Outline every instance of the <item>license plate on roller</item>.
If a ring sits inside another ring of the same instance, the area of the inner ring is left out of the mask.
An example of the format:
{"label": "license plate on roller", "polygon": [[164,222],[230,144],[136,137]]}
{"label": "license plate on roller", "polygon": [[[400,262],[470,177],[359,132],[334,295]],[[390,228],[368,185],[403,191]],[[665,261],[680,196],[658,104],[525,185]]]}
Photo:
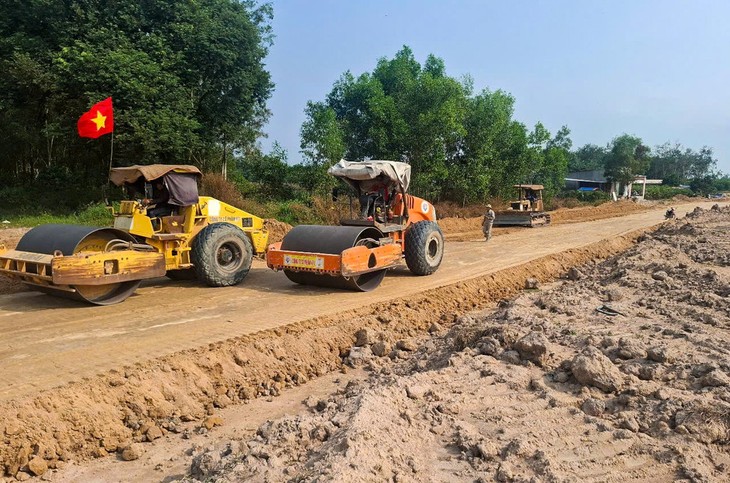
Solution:
{"label": "license plate on roller", "polygon": [[286,254],[288,255],[284,255],[284,265],[286,266],[299,268],[320,269],[324,269],[324,258],[313,255],[290,255]]}

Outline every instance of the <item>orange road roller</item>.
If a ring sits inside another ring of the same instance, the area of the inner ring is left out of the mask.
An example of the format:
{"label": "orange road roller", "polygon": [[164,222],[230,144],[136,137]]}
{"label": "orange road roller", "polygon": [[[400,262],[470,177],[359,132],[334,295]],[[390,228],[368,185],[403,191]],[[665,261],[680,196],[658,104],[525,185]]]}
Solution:
{"label": "orange road roller", "polygon": [[436,221],[434,206],[426,200],[407,194],[411,172],[410,165],[401,162],[385,161],[348,162],[343,160],[330,168],[328,173],[346,182],[356,193],[360,206],[359,215],[341,221],[341,226],[300,225],[295,227],[278,243],[271,244],[267,251],[267,266],[276,271],[282,271],[292,281],[299,284],[360,291],[371,291],[381,284],[387,270],[396,266],[404,259],[410,271],[416,275],[430,275],[440,267],[444,251],[444,237]]}

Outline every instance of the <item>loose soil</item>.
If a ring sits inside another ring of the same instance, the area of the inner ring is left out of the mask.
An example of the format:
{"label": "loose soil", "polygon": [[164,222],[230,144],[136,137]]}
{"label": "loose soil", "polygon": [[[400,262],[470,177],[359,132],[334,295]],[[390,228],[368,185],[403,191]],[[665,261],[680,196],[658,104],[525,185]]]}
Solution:
{"label": "loose soil", "polygon": [[201,421],[227,406],[260,397],[276,396],[284,390],[341,368],[344,358],[353,358],[355,352],[350,349],[359,330],[369,328],[389,341],[405,340],[426,333],[433,324],[452,325],[458,313],[488,306],[521,290],[527,277],[547,281],[577,264],[609,256],[630,246],[640,233],[636,233],[541,258],[526,265],[514,267],[483,277],[421,293],[412,297],[294,324],[278,329],[265,331],[115,370],[81,382],[46,390],[39,395],[0,403],[0,428],[4,428],[4,439],[0,449],[0,460],[4,465],[6,474],[22,476],[30,471],[28,464],[35,457],[42,459],[52,470],[70,461],[123,453],[131,444],[152,440],[182,431],[182,424],[191,421]]}
{"label": "loose soil", "polygon": [[192,448],[191,475],[184,480],[247,481],[694,481],[726,481],[730,465],[730,238],[730,208],[708,211],[697,209],[685,219],[671,222],[655,232],[644,235],[635,247],[602,263],[590,262],[567,272],[568,279],[502,302],[496,311],[473,313],[429,327],[436,336],[399,340],[389,324],[411,325],[408,317],[382,325],[362,320],[352,338],[356,342],[340,354],[345,365],[367,368],[370,378],[352,382],[327,398],[307,400],[308,410],[264,422],[251,437],[231,441],[223,451]]}
{"label": "loose soil", "polygon": [[[489,319],[494,316],[479,313],[466,318],[457,316],[476,309],[492,308],[494,303],[521,292],[527,278],[544,283],[569,272],[570,267],[609,257],[630,247],[641,233],[635,233],[542,258],[489,275],[410,296],[407,300],[401,299],[269,330],[186,351],[131,366],[122,367],[74,384],[50,389],[35,395],[0,403],[0,465],[4,466],[6,473],[23,479],[31,473],[57,474],[55,469],[72,460],[79,460],[115,453],[120,456],[133,457],[148,441],[179,438],[181,444],[190,423],[209,431],[221,422],[217,417],[223,409],[234,404],[254,400],[256,397],[273,398],[284,390],[348,366],[367,367],[373,381],[360,382],[362,390],[347,389],[331,398],[344,397],[343,409],[358,396],[370,394],[375,397],[381,392],[386,395],[392,390],[384,385],[387,381],[397,384],[397,377],[414,377],[421,373],[436,375],[450,366],[430,366],[428,361],[438,359],[439,350],[449,359],[462,357],[482,361],[481,357],[492,357],[496,362],[489,363],[500,368],[504,365],[504,377],[519,370],[527,370],[531,381],[541,373],[547,389],[554,389],[554,382],[568,385],[553,397],[572,394],[568,389],[573,386],[607,388],[616,397],[623,396],[626,387],[632,388],[631,372],[611,359],[612,352],[596,342],[608,354],[609,361],[627,379],[619,385],[615,370],[592,380],[576,376],[575,354],[587,347],[576,337],[580,333],[576,328],[575,334],[558,332],[558,327],[547,323],[541,331],[538,314],[526,322],[517,319]],[[681,239],[683,245],[677,251],[696,246],[704,261],[689,260],[695,264],[706,264],[717,273],[719,282],[727,284],[727,245],[722,251],[712,250],[713,242],[727,235],[727,211],[706,214],[700,211],[688,219],[696,231]],[[398,437],[387,441],[391,448],[404,437],[413,448],[416,434],[425,440],[438,433],[420,434],[421,425],[409,430],[402,427],[403,433],[381,430],[380,435],[396,434]],[[419,471],[402,473],[403,464],[385,459],[383,465],[393,478],[424,479],[428,475]],[[291,448],[292,454],[304,460],[329,444],[328,441],[338,441],[331,434],[314,438],[323,444],[312,442],[310,449]],[[245,465],[245,458],[250,456],[251,442],[258,438],[244,437],[239,439],[247,444],[227,450],[225,458],[234,458],[238,465]],[[497,340],[499,346],[492,355],[481,351],[482,336],[470,343],[466,338],[470,332],[482,332]],[[539,338],[536,342],[529,339],[518,345],[526,326],[549,340],[545,354],[552,354],[543,361]],[[715,384],[723,381],[722,372],[728,368],[718,365],[697,377]],[[252,472],[254,479],[278,479],[284,464],[267,463],[273,473]],[[227,459],[224,464],[201,465],[195,475],[206,477],[235,460]],[[276,438],[260,437],[269,457],[278,453]],[[408,401],[425,401],[432,396],[416,388],[405,394]],[[194,452],[199,456],[195,468],[210,458],[216,460],[216,453],[198,447]],[[584,275],[594,269],[599,274],[603,268],[593,263],[573,277],[583,279],[580,281],[594,280]],[[379,450],[363,446],[362,441],[352,448],[357,453],[377,455]],[[514,327],[520,337],[511,341],[508,331],[500,336],[499,327]],[[315,400],[312,410],[299,416],[308,417],[325,412]],[[529,463],[515,462],[514,468],[506,467],[517,475],[523,466],[534,472]],[[303,478],[306,478],[306,465],[288,461]],[[438,352],[425,352],[422,358],[414,339]],[[349,475],[354,479],[380,479],[379,476],[357,476],[344,468],[342,475]],[[718,347],[727,346],[721,331],[713,335]],[[610,367],[587,349],[588,362],[597,359],[600,367]],[[459,337],[456,328],[464,327],[464,343],[448,342]],[[690,432],[674,431],[677,425],[668,423],[673,434],[689,438]],[[725,319],[718,317],[720,328],[727,328],[727,306],[724,307]],[[595,322],[594,307],[586,307],[588,321]],[[516,415],[497,415],[495,420],[518,420]],[[452,336],[429,338],[429,331],[436,336],[451,328]],[[337,471],[335,459],[328,460],[323,451],[321,461],[330,461],[332,471]],[[519,377],[501,389],[520,387]],[[413,367],[399,368],[399,362],[416,364],[420,360],[424,363]],[[358,409],[339,411],[358,419]],[[528,399],[515,399],[502,405],[511,407]],[[449,394],[449,381],[442,382],[446,401]],[[454,461],[441,459],[447,468],[457,467]],[[669,278],[676,277],[672,267],[664,269]],[[716,385],[703,389],[706,393],[726,386]],[[710,361],[722,360],[714,353],[707,353]],[[598,329],[586,325],[586,337]],[[353,434],[359,434],[357,425],[352,434],[346,431],[345,442]],[[442,473],[449,478],[459,477],[458,473]],[[723,447],[723,442],[700,442]],[[632,294],[639,291],[632,286],[625,288]],[[718,467],[727,463],[717,455]],[[546,310],[526,303],[531,310]],[[613,302],[610,305],[626,315],[628,309],[617,309]],[[319,468],[326,475],[328,462]],[[322,397],[326,410],[330,397]],[[390,421],[390,415],[384,412],[383,421]],[[671,224],[680,230],[682,221]],[[702,218],[716,216],[720,222]],[[255,453],[260,463],[264,453]],[[661,300],[655,302],[656,307],[663,307]],[[482,409],[492,407],[482,401]],[[694,333],[707,328],[699,325]],[[471,392],[474,381],[466,385]],[[660,235],[646,240],[661,240]],[[603,279],[596,279],[595,284],[601,285]],[[445,379],[459,379],[448,374]],[[612,414],[605,408],[601,414]],[[482,429],[476,422],[473,423],[480,432]],[[519,313],[519,303],[513,303]],[[560,325],[561,330],[573,330]],[[724,419],[720,418],[720,433]],[[568,317],[578,318],[577,312]],[[415,411],[412,420],[420,415]],[[462,473],[465,479],[470,473]],[[704,227],[713,229],[708,231]]]}
{"label": "loose soil", "polygon": [[[26,228],[0,228],[0,246],[10,249],[15,248],[20,238],[30,229]],[[16,281],[0,276],[0,294],[5,294],[14,293],[27,290],[26,286]]]}
{"label": "loose soil", "polygon": [[273,243],[280,242],[292,227],[292,226],[287,223],[279,221],[275,219],[266,219],[264,223],[264,227],[269,233],[269,238],[268,242]]}

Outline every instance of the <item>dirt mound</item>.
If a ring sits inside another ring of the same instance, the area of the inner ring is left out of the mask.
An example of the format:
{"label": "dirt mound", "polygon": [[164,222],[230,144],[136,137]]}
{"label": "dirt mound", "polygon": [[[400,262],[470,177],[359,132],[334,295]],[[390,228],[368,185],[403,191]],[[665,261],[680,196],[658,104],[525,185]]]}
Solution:
{"label": "dirt mound", "polygon": [[438,324],[430,327],[439,337],[420,339],[420,347],[409,340],[394,341],[374,325],[352,337],[353,346],[341,352],[346,364],[367,366],[371,375],[367,382],[353,383],[327,398],[309,401],[310,411],[266,422],[253,437],[231,444],[225,452],[202,451],[191,461],[196,477],[220,481],[298,481],[318,479],[346,481],[468,481],[490,479],[501,481],[724,481],[730,462],[730,278],[727,261],[730,208],[694,211],[688,219],[669,222],[623,254],[601,263],[590,263],[568,272],[567,279],[540,291],[526,292],[490,313],[475,312],[459,318],[445,334]]}
{"label": "dirt mound", "polygon": [[273,243],[280,242],[284,237],[293,227],[287,223],[279,221],[275,219],[265,219],[264,223],[264,227],[269,233],[269,243]]}
{"label": "dirt mound", "polygon": [[[0,229],[0,245],[4,245],[8,249],[14,249],[21,237],[30,230],[27,228],[7,228],[5,229]],[[27,290],[26,286],[19,282],[5,278],[0,276],[0,294],[5,294],[14,293]]]}
{"label": "dirt mound", "polygon": [[563,208],[550,212],[552,221],[554,223],[560,224],[565,223],[572,223],[597,220],[646,211],[655,208],[652,204],[635,203],[631,201],[623,200],[616,202],[609,202],[596,206],[572,208]]}

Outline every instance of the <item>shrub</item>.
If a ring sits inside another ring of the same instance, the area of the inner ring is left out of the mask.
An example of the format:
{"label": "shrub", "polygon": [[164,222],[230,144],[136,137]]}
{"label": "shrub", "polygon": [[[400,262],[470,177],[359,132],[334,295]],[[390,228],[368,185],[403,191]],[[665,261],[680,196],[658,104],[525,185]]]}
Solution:
{"label": "shrub", "polygon": [[234,183],[225,179],[221,174],[215,173],[207,173],[203,175],[201,184],[200,195],[209,196],[236,207],[243,207],[245,202],[241,192]]}
{"label": "shrub", "polygon": [[[109,207],[102,203],[95,203],[89,205],[75,215],[76,221],[78,224],[94,226],[109,226],[113,224],[114,219]],[[114,208],[118,210],[118,205]]]}
{"label": "shrub", "polygon": [[646,189],[645,199],[650,200],[670,199],[679,195],[692,196],[691,190],[663,185],[648,185]]}

